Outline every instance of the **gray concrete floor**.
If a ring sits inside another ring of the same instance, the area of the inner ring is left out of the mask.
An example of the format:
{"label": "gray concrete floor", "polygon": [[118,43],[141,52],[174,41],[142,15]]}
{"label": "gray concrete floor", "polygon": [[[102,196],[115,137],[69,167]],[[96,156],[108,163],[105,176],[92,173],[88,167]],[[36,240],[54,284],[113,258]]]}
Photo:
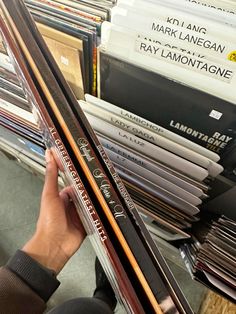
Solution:
{"label": "gray concrete floor", "polygon": [[[0,153],[0,213],[0,265],[3,265],[15,251],[16,249],[21,248],[30,237],[33,234],[38,215],[40,198],[43,184],[42,180],[19,166],[17,162],[10,160]],[[59,276],[59,280],[61,281],[61,285],[49,301],[49,308],[59,304],[68,299],[80,296],[91,296],[95,286],[94,262],[95,258],[95,253],[88,239],[86,239],[78,253],[75,254],[65,267]],[[169,262],[170,267],[194,310],[197,313],[206,289],[201,285],[192,281],[188,273],[181,268],[177,266],[173,262]],[[119,306],[117,312],[121,313],[123,312]]]}

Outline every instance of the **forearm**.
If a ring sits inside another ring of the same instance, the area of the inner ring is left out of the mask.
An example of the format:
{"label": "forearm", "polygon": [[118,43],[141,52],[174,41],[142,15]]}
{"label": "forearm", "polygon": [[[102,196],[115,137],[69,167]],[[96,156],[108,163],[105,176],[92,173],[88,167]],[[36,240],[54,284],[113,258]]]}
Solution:
{"label": "forearm", "polygon": [[32,314],[36,314],[43,313],[46,307],[46,303],[50,297],[60,284],[58,280],[47,270],[22,251],[18,251],[9,262],[4,267],[0,268],[0,313],[8,314]]}
{"label": "forearm", "polygon": [[21,251],[17,251],[16,255],[5,266],[0,269],[0,314],[36,314],[43,313],[46,307],[46,303],[51,296],[60,284],[56,277],[69,259],[79,248],[82,243],[85,236],[85,231],[79,219],[75,206],[70,200],[70,196],[71,186],[60,192],[58,188],[58,170],[57,165],[50,151],[46,152],[46,174],[44,187],[42,195],[40,213],[35,234],[25,245]]}
{"label": "forearm", "polygon": [[26,243],[22,249],[22,251],[39,263],[42,266],[52,270],[57,275],[58,275],[68,260],[69,258],[61,247],[60,245],[61,239],[56,244],[56,241],[49,241],[51,235],[47,235],[37,234],[37,231],[34,236]]}

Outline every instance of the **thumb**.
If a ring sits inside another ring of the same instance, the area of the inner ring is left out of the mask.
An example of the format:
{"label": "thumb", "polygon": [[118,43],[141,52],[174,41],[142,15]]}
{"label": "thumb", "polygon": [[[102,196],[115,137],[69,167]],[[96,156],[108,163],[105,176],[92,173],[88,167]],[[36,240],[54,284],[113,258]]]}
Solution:
{"label": "thumb", "polygon": [[43,196],[46,197],[50,195],[51,196],[57,196],[59,195],[58,184],[58,168],[53,156],[53,155],[49,149],[47,149],[45,154],[46,164],[46,173],[44,186],[43,191]]}

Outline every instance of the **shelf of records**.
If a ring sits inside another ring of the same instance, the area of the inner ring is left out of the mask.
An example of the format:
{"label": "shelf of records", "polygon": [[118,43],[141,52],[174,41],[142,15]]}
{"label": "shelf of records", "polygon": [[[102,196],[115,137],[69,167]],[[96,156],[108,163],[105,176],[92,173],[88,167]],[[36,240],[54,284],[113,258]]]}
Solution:
{"label": "shelf of records", "polygon": [[[172,0],[121,0],[117,1],[76,0],[1,0],[0,34],[2,39],[0,49],[0,149],[20,160],[26,168],[43,175],[45,170],[44,152],[46,147],[51,147],[63,173],[61,184],[65,182],[73,187],[72,196],[86,230],[119,299],[128,313],[193,313],[159,249],[165,243],[163,251],[171,260],[171,254],[179,248],[191,276],[235,303],[235,289],[236,212],[234,207],[234,196],[236,189],[236,97],[235,93],[236,45],[236,4],[233,0],[217,1],[206,0],[198,1]],[[205,213],[210,213],[205,235],[199,239],[194,230],[203,228]]]}

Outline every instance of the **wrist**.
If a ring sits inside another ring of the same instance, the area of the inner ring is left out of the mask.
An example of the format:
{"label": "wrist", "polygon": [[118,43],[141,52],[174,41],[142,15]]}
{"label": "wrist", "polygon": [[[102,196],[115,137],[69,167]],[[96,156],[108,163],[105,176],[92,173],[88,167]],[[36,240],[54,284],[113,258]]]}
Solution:
{"label": "wrist", "polygon": [[43,237],[36,234],[28,241],[22,249],[22,251],[23,251],[44,267],[45,267],[51,270],[56,273],[56,276],[60,272],[66,263],[68,259],[60,247],[54,244],[49,243],[48,238],[44,241]]}
{"label": "wrist", "polygon": [[17,250],[17,252],[11,258],[7,263],[5,267],[15,274],[35,292],[47,303],[48,300],[58,287],[60,283],[55,277],[55,275],[32,258],[27,254],[21,250]]}

